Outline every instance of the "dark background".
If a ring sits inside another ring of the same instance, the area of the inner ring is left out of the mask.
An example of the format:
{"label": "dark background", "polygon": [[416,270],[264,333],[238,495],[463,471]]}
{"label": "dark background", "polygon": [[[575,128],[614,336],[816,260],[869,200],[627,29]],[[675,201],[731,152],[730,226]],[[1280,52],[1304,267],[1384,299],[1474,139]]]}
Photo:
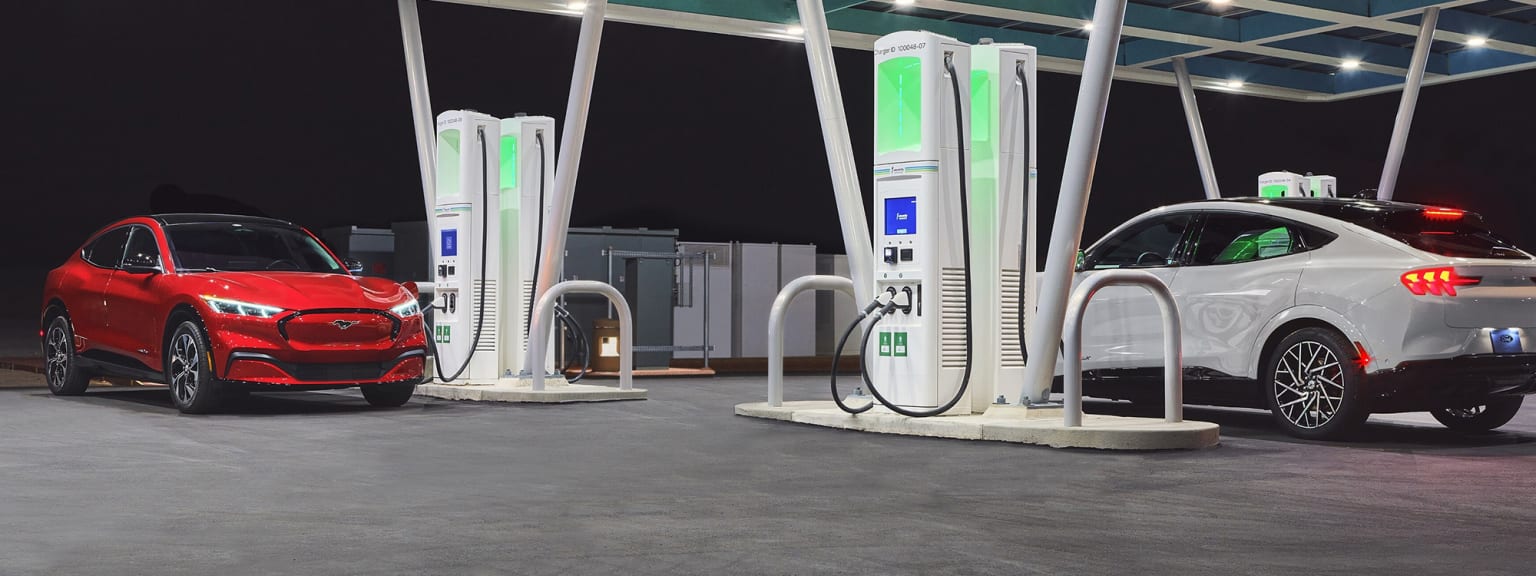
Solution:
{"label": "dark background", "polygon": [[[4,130],[1,192],[8,218],[0,230],[6,316],[34,318],[45,271],[61,263],[91,232],[117,218],[159,210],[252,210],[317,229],[335,225],[381,226],[424,217],[396,5],[388,0],[270,0],[266,2],[25,0],[0,7]],[[814,243],[826,254],[843,249],[804,51],[800,44],[610,23],[605,30],[571,225],[678,228],[684,240]],[[1396,198],[1481,210],[1494,227],[1526,247],[1536,246],[1536,232],[1525,222],[1530,213],[1536,71],[1424,88]],[[434,112],[469,107],[500,117],[519,112],[563,116],[579,23],[578,19],[423,1],[420,9]],[[1258,173],[1279,169],[1336,175],[1343,193],[1376,186],[1400,94],[1394,93],[1329,104],[1295,103],[1200,91],[1200,103],[1222,188],[1228,195],[1253,194]],[[1091,241],[1125,218],[1158,205],[1200,198],[1203,194],[1176,90],[1171,87],[1115,82],[1084,237]],[[1041,246],[1048,237],[1078,83],[1076,76],[1042,73],[1038,107]],[[867,202],[872,130],[871,53],[838,49],[837,62]]]}

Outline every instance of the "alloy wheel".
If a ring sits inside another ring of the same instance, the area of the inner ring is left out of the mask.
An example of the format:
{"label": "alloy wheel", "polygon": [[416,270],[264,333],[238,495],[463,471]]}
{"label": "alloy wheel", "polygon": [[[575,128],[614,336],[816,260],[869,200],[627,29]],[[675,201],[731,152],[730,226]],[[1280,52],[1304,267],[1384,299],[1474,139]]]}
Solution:
{"label": "alloy wheel", "polygon": [[196,396],[198,387],[198,371],[200,356],[197,343],[192,334],[185,332],[180,332],[173,340],[171,349],[170,368],[171,378],[170,387],[179,405],[189,405]]}
{"label": "alloy wheel", "polygon": [[57,389],[63,387],[66,379],[71,358],[71,348],[67,332],[62,322],[56,322],[49,330],[45,345],[46,355],[46,375],[47,381],[51,388]]}
{"label": "alloy wheel", "polygon": [[1285,352],[1276,368],[1273,391],[1279,412],[1290,422],[1299,428],[1314,429],[1328,424],[1338,412],[1342,404],[1345,390],[1343,367],[1337,357],[1328,346],[1316,341],[1304,340],[1294,344]]}

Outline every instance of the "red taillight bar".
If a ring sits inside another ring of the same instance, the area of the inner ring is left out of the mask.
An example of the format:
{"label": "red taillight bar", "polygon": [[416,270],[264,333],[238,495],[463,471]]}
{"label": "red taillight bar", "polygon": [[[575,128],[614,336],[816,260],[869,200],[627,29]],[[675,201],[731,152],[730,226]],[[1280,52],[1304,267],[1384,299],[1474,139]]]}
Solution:
{"label": "red taillight bar", "polygon": [[1456,296],[1456,286],[1464,286],[1477,285],[1481,282],[1481,277],[1466,277],[1458,275],[1453,268],[1446,267],[1410,271],[1401,276],[1401,282],[1415,295]]}
{"label": "red taillight bar", "polygon": [[1452,208],[1443,208],[1434,207],[1423,210],[1423,214],[1427,219],[1434,220],[1456,220],[1460,219],[1465,215],[1465,211]]}

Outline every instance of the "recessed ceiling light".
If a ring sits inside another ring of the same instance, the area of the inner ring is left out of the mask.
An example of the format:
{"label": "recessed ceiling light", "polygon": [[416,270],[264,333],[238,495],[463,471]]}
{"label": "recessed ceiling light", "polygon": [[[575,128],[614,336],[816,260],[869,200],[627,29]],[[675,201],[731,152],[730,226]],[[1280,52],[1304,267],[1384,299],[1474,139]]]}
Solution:
{"label": "recessed ceiling light", "polygon": [[1466,45],[1470,47],[1480,47],[1485,46],[1488,41],[1488,38],[1480,36],[1472,36],[1467,39]]}
{"label": "recessed ceiling light", "polygon": [[1225,84],[1226,87],[1231,88],[1241,88],[1245,85],[1245,81],[1233,79],[1235,80],[1228,80]]}
{"label": "recessed ceiling light", "polygon": [[587,2],[584,0],[570,0],[567,4],[568,9],[572,10],[581,11],[585,10],[587,7]]}
{"label": "recessed ceiling light", "polygon": [[898,6],[910,6],[915,4],[915,0],[894,0],[894,4]]}
{"label": "recessed ceiling light", "polygon": [[1093,22],[1090,21],[1083,24],[1082,29],[1086,31],[1090,31],[1093,30],[1094,26]]}
{"label": "recessed ceiling light", "polygon": [[1361,65],[1361,61],[1357,59],[1346,59],[1341,62],[1340,65],[1341,69],[1350,70],[1358,69]]}
{"label": "recessed ceiling light", "polygon": [[804,28],[799,25],[790,25],[785,28],[785,33],[796,36],[802,36],[804,33]]}
{"label": "recessed ceiling light", "polygon": [[1209,0],[1210,4],[1217,5],[1225,5],[1229,4],[1231,0]]}

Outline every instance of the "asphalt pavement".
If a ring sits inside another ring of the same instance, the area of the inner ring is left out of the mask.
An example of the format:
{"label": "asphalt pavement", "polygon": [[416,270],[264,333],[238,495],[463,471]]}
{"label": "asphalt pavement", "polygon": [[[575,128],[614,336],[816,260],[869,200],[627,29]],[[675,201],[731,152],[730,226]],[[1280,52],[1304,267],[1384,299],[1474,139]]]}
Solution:
{"label": "asphalt pavement", "polygon": [[[305,574],[1351,574],[1530,574],[1536,562],[1536,409],[1528,409],[1502,432],[1470,436],[1454,434],[1416,414],[1376,421],[1350,443],[1301,441],[1283,435],[1264,412],[1189,408],[1186,416],[1222,424],[1223,444],[1195,452],[1118,453],[866,434],[733,416],[732,405],[764,396],[761,377],[645,381],[651,400],[581,405],[491,405],[417,398],[401,409],[371,409],[354,391],[258,394],[234,414],[180,416],[160,388],[101,388],[81,397],[57,398],[40,389],[0,389],[0,575],[49,574]],[[788,399],[823,399],[824,380],[804,377],[789,381]],[[1090,411],[1157,416],[1123,404],[1089,403]]]}

